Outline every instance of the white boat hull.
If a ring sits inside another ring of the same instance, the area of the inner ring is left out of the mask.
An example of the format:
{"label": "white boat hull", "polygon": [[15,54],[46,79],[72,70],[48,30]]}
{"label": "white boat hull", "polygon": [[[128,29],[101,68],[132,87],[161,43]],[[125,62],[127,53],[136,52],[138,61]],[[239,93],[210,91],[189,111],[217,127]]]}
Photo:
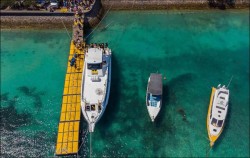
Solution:
{"label": "white boat hull", "polygon": [[[82,112],[85,119],[88,123],[89,127],[89,132],[94,132],[95,125],[100,119],[104,113],[106,109],[108,102],[110,93],[111,77],[111,54],[110,52],[110,56],[106,58],[108,59],[107,65],[105,69],[103,69],[104,77],[99,77],[99,78],[94,76],[90,77],[86,76],[88,71],[87,63],[85,61],[84,66],[84,73],[82,79],[82,87],[81,104]],[[98,78],[97,82],[92,80],[95,79]]]}
{"label": "white boat hull", "polygon": [[151,73],[149,78],[148,81],[146,96],[146,106],[151,120],[153,123],[155,119],[158,115],[160,111],[162,102],[162,75],[160,74],[155,74]]}
{"label": "white boat hull", "polygon": [[229,95],[229,90],[224,86],[222,87],[221,88],[219,84],[218,88],[213,88],[212,91],[208,113],[207,118],[207,129],[211,148],[214,144],[214,142],[218,139],[222,132],[224,127],[228,109]]}

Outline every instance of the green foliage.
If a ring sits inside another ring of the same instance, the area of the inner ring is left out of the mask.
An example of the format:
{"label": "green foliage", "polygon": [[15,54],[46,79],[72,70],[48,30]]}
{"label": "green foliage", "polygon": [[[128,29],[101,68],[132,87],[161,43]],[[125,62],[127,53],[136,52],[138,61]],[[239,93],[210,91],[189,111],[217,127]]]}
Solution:
{"label": "green foliage", "polygon": [[0,9],[5,9],[6,7],[14,5],[14,4],[16,0],[1,0],[0,5]]}
{"label": "green foliage", "polygon": [[24,6],[27,7],[33,5],[37,4],[36,3],[36,0],[24,0]]}

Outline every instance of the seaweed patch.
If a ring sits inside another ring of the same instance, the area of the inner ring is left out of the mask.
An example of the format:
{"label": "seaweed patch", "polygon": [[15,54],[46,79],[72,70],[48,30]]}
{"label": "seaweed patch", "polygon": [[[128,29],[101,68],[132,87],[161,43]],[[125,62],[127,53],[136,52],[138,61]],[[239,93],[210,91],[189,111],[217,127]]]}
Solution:
{"label": "seaweed patch", "polygon": [[41,108],[42,106],[42,101],[41,96],[45,94],[45,92],[41,91],[40,92],[35,89],[37,88],[29,88],[25,86],[21,86],[23,87],[19,87],[18,90],[25,94],[25,95],[30,97],[34,99],[34,107],[37,108]]}
{"label": "seaweed patch", "polygon": [[185,121],[187,121],[186,113],[185,113],[184,109],[180,108],[177,110],[180,115],[182,116],[182,120]]}
{"label": "seaweed patch", "polygon": [[19,127],[29,124],[32,122],[32,116],[31,114],[26,112],[22,113],[18,113],[18,112],[15,106],[17,101],[16,100],[16,96],[12,99],[9,100],[7,99],[6,98],[8,98],[8,94],[4,94],[5,98],[6,100],[5,100],[8,106],[4,107],[1,107],[0,109],[1,123],[0,121],[1,129],[2,130],[4,129],[10,131],[16,130]]}

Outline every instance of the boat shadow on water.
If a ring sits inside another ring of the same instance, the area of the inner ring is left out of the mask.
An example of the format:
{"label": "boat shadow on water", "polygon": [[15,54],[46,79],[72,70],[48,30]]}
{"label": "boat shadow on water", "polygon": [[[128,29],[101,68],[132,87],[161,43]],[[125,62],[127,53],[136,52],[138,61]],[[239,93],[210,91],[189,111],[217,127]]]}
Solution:
{"label": "boat shadow on water", "polygon": [[161,109],[157,117],[156,118],[154,123],[157,128],[159,127],[160,128],[165,127],[165,130],[170,133],[174,133],[175,127],[174,129],[172,118],[171,120],[171,115],[167,115],[171,112],[170,98],[171,98],[169,86],[164,83],[163,86],[163,90],[162,105]]}
{"label": "boat shadow on water", "polygon": [[[111,125],[115,117],[115,115],[118,111],[119,109],[118,105],[120,98],[120,89],[121,89],[120,85],[121,75],[119,70],[120,70],[118,62],[114,55],[112,55],[112,63],[111,82],[110,93],[108,103],[105,111],[102,117],[96,125],[96,126],[101,133],[105,133],[107,130]],[[111,53],[114,54],[114,53],[115,52]]]}
{"label": "boat shadow on water", "polygon": [[[187,115],[186,114],[185,110],[181,107],[180,107],[177,109],[176,108],[178,107],[172,107],[177,105],[177,97],[175,93],[180,89],[184,90],[183,89],[185,86],[182,85],[187,84],[186,85],[190,82],[191,82],[195,79],[195,75],[192,73],[184,73],[186,74],[182,74],[170,80],[165,83],[163,80],[163,94],[162,107],[160,112],[155,121],[156,127],[161,127],[166,125],[166,131],[173,133],[175,132],[175,127],[173,119],[172,121],[172,116],[176,114],[173,113],[177,113],[182,116],[182,120],[187,123],[188,123]],[[173,109],[176,109],[176,110],[173,111]],[[181,85],[183,86],[182,87],[179,86]]]}

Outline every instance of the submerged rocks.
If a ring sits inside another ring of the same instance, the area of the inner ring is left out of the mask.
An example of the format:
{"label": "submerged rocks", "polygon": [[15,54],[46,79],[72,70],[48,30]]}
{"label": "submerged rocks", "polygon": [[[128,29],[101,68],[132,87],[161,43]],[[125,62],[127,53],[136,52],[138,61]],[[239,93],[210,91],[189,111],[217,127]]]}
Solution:
{"label": "submerged rocks", "polygon": [[187,121],[186,114],[184,110],[185,109],[180,108],[177,110],[180,115],[182,115],[182,119],[183,121]]}

